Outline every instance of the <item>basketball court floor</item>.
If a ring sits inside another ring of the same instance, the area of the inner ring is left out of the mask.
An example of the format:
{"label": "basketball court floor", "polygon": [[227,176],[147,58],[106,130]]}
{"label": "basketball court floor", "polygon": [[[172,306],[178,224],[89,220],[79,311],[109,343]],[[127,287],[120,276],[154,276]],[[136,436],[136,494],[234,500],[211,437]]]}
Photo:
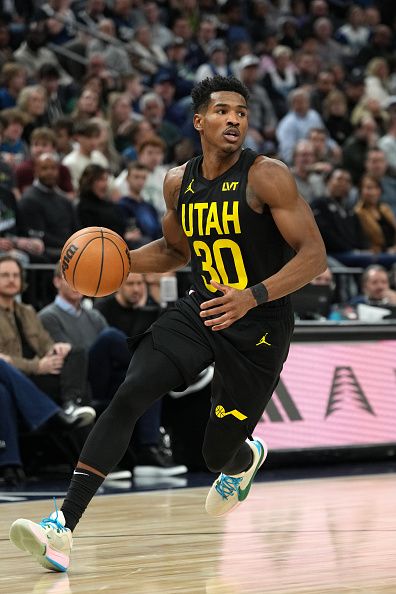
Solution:
{"label": "basketball court floor", "polygon": [[[90,594],[106,592],[116,594],[396,594],[396,469],[393,465],[360,474],[346,472],[345,476],[299,477],[295,472],[293,479],[275,477],[262,471],[246,502],[231,514],[222,518],[212,518],[206,515],[204,504],[208,486],[181,488],[184,482],[174,484],[174,488],[131,492],[127,481],[119,481],[118,493],[96,497],[75,532],[71,569],[67,574],[54,574],[46,571],[28,556],[13,547],[8,540],[8,528],[17,516],[40,520],[52,510],[51,493],[61,501],[64,493],[62,489],[52,489],[0,492],[0,594]],[[110,482],[104,492],[112,493]]]}

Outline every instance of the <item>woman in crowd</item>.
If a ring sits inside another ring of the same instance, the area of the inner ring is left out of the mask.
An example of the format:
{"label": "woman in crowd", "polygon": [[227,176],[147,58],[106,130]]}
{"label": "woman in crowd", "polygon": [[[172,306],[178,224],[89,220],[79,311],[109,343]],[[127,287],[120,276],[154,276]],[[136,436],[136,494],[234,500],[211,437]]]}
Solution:
{"label": "woman in crowd", "polygon": [[361,222],[364,231],[370,243],[370,250],[376,253],[396,253],[396,219],[391,209],[387,204],[381,203],[381,195],[382,189],[378,180],[370,175],[366,174],[361,178],[359,198],[355,210]]}

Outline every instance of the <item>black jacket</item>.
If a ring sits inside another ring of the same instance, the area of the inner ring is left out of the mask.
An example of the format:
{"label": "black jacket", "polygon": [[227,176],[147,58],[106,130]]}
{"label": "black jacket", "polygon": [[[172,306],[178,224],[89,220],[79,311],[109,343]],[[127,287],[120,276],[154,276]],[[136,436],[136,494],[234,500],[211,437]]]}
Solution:
{"label": "black jacket", "polygon": [[311,204],[311,208],[325,244],[327,253],[346,252],[357,249],[368,249],[368,242],[363,231],[360,221],[353,208],[348,207],[344,207],[335,200],[329,197],[324,197],[314,200]]}
{"label": "black jacket", "polygon": [[98,226],[108,228],[123,236],[125,232],[126,224],[122,216],[118,207],[115,203],[101,199],[92,192],[85,192],[80,194],[80,199],[77,208],[79,219],[82,227]]}

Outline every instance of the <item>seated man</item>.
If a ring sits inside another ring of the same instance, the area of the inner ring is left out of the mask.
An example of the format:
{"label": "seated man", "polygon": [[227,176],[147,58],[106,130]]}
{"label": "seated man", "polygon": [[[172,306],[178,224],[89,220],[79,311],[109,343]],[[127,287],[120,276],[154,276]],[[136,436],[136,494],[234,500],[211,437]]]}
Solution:
{"label": "seated man", "polygon": [[[30,137],[30,158],[25,160],[16,167],[15,173],[18,190],[22,193],[33,184],[34,178],[36,161],[43,153],[52,153],[56,152],[56,135],[51,129],[44,127],[34,129]],[[59,169],[59,173],[58,184],[60,189],[72,200],[75,195],[69,170],[66,166],[60,164]]]}
{"label": "seated man", "polygon": [[70,343],[54,342],[46,331],[33,308],[18,301],[17,296],[23,291],[23,270],[18,260],[8,255],[1,255],[0,260],[0,353],[8,357],[9,362],[30,378],[36,385],[52,398],[59,403],[62,408],[71,415],[81,418],[81,424],[91,424],[95,417],[95,411],[89,406],[78,407],[79,400],[84,399],[86,394],[86,361],[85,354],[82,349],[72,349]]}
{"label": "seated man", "polygon": [[25,479],[25,475],[19,449],[18,436],[20,420],[27,429],[31,432],[47,430],[69,430],[80,426],[81,419],[72,414],[68,414],[57,405],[28,378],[11,364],[11,357],[0,353],[0,442],[4,442],[6,447],[0,448],[0,474],[6,484],[15,486]]}
{"label": "seated man", "polygon": [[361,304],[382,306],[386,308],[387,305],[396,306],[396,292],[390,288],[388,273],[384,267],[378,264],[374,264],[367,267],[363,273],[361,279],[362,293],[352,298],[350,302],[353,305]]}
{"label": "seated man", "polygon": [[65,241],[76,231],[78,227],[76,214],[72,204],[58,188],[59,170],[59,162],[55,153],[43,153],[37,160],[35,164],[35,179],[32,185],[23,193],[20,203],[20,209],[29,231],[29,235],[39,237],[44,240],[45,252],[54,263],[58,260]]}

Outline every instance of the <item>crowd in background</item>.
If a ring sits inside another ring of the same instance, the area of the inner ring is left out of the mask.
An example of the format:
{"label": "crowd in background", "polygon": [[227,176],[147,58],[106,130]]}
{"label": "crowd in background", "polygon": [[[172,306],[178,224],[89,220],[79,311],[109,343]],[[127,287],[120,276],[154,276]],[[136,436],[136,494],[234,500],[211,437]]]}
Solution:
{"label": "crowd in background", "polygon": [[[360,296],[348,281],[343,297],[352,304],[396,305],[392,271],[396,262],[396,17],[393,0],[179,0],[159,1],[129,0],[3,0],[0,10],[0,254],[12,256],[23,268],[30,264],[56,264],[65,240],[80,227],[107,226],[123,236],[132,249],[161,237],[161,219],[165,209],[162,186],[166,171],[200,153],[200,139],[192,124],[191,89],[195,83],[217,74],[238,77],[249,89],[249,127],[244,147],[282,160],[290,167],[300,193],[313,210],[329,256],[329,271],[316,283],[333,285],[332,270],[340,266],[366,268]],[[13,366],[25,373],[14,357],[44,361],[32,376],[53,374],[48,355],[55,348],[58,375],[69,355],[56,345],[67,343],[74,353],[71,336],[45,334],[41,350],[32,348],[16,315],[11,321],[16,334],[15,352],[0,351],[0,372],[10,380]],[[14,304],[10,282],[22,283],[21,271],[12,260],[0,261],[0,313],[7,324],[7,304]],[[46,423],[48,415],[70,425],[84,416],[86,425],[96,414],[76,398],[71,418],[61,418],[71,400],[66,394],[67,407],[59,396],[56,408],[49,406],[40,422]],[[78,319],[81,315],[81,296],[70,295],[55,271],[56,307]],[[109,324],[99,314],[92,315],[97,326],[86,352]],[[32,391],[47,389],[36,377]],[[136,301],[125,301],[125,309],[136,309]],[[112,305],[119,309],[123,296]],[[158,434],[158,410],[155,425]]]}

